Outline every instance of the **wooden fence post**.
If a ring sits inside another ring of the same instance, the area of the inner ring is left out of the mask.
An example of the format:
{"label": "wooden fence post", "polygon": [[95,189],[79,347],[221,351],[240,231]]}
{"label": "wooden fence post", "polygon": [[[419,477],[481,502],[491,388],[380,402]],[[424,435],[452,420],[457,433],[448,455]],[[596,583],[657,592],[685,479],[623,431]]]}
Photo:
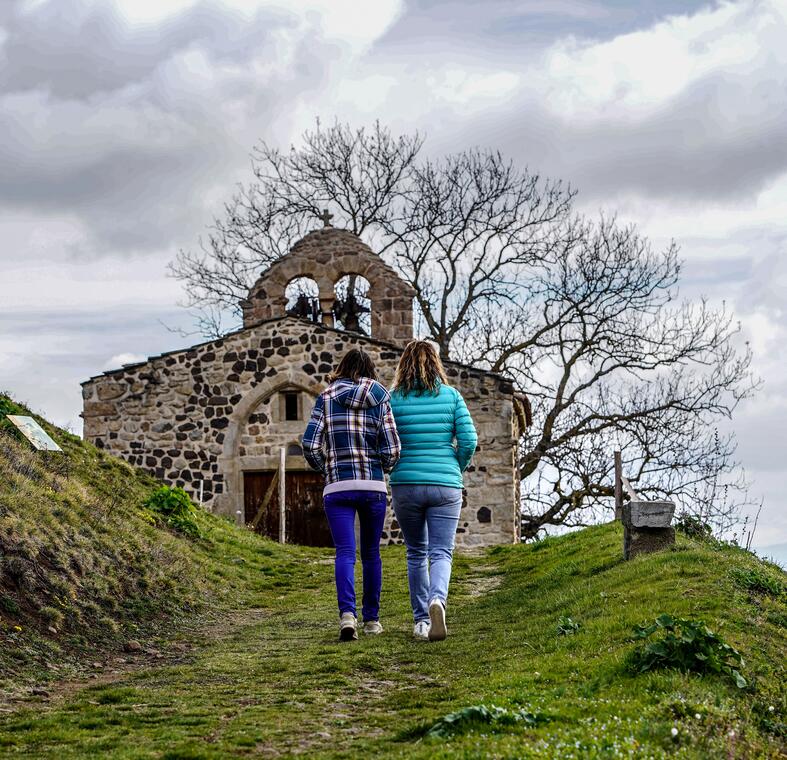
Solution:
{"label": "wooden fence post", "polygon": [[279,519],[279,542],[284,545],[286,538],[286,523],[285,508],[286,492],[285,481],[286,459],[286,452],[285,448],[280,448],[279,478],[279,506],[280,510]]}

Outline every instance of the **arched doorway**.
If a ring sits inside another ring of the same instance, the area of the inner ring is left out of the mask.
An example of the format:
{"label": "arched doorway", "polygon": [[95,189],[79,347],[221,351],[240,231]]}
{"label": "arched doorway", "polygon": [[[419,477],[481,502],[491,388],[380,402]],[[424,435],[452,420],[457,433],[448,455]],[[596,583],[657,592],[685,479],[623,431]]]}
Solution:
{"label": "arched doorway", "polygon": [[269,384],[264,383],[240,402],[233,413],[225,440],[222,465],[238,522],[274,540],[279,539],[279,468],[282,449],[285,455],[285,535],[288,543],[316,546],[333,546],[322,503],[323,476],[309,469],[302,455],[300,440],[315,398],[321,389],[309,378],[297,372],[291,372]]}

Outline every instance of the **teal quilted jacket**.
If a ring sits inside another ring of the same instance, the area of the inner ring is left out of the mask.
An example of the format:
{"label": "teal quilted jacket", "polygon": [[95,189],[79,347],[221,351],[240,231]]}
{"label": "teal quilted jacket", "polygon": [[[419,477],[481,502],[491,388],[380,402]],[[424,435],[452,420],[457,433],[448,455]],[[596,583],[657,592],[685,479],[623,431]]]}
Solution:
{"label": "teal quilted jacket", "polygon": [[461,394],[453,387],[441,384],[436,394],[427,393],[403,395],[397,390],[392,392],[390,402],[401,442],[401,456],[390,477],[390,485],[415,484],[426,484],[463,488],[462,473],[469,464],[477,444],[477,434],[471,417]]}

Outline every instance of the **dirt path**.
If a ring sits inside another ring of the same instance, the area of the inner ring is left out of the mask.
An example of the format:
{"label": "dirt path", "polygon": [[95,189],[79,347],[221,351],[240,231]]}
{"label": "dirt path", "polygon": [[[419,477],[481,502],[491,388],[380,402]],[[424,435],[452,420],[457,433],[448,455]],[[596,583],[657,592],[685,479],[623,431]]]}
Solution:
{"label": "dirt path", "polygon": [[[142,642],[143,651],[97,658],[87,677],[62,681],[11,705],[15,713],[4,716],[8,754],[64,758],[103,755],[118,758],[160,757],[175,747],[180,757],[289,756],[343,756],[344,747],[368,750],[419,724],[424,706],[450,698],[455,687],[457,667],[462,666],[465,648],[459,636],[439,646],[413,642],[403,552],[388,552],[382,604],[385,634],[349,644],[338,644],[332,565],[320,557],[310,563],[312,588],[282,587],[277,595],[258,598],[273,604],[240,610],[225,610],[182,631],[171,641]],[[478,557],[457,562],[450,607],[451,623],[461,627],[472,606],[501,582],[494,565]]]}

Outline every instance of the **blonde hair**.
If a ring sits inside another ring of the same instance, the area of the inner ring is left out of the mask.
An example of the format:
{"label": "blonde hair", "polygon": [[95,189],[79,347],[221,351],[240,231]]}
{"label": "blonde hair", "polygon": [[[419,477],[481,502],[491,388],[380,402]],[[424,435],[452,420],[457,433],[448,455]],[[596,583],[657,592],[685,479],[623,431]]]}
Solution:
{"label": "blonde hair", "polygon": [[394,381],[394,388],[404,395],[414,392],[419,395],[425,391],[435,393],[441,383],[447,384],[448,380],[440,357],[433,343],[426,340],[412,340],[405,348],[396,369]]}

